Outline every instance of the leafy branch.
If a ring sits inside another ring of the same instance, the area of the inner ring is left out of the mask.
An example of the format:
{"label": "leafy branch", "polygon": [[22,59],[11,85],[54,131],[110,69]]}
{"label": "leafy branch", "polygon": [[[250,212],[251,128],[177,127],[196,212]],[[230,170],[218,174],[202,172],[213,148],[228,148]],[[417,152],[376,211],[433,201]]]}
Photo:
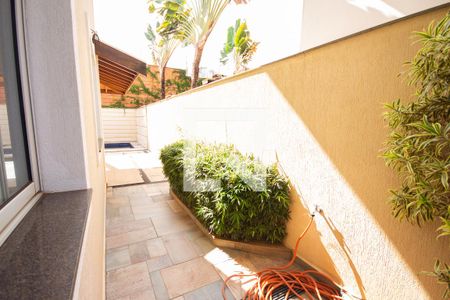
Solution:
{"label": "leafy branch", "polygon": [[[439,237],[450,235],[450,191],[449,184],[450,160],[450,12],[441,21],[436,24],[431,23],[424,32],[416,32],[417,42],[422,46],[412,61],[408,63],[410,69],[408,73],[409,84],[416,88],[416,99],[409,103],[403,104],[398,100],[386,105],[387,110],[385,117],[391,130],[383,154],[386,164],[398,172],[403,181],[400,189],[392,191],[391,203],[394,217],[420,225],[438,218],[442,223],[438,229]],[[438,261],[434,273],[439,282],[447,283],[448,287],[445,297],[450,296],[450,279],[448,266],[444,264],[442,268]]]}

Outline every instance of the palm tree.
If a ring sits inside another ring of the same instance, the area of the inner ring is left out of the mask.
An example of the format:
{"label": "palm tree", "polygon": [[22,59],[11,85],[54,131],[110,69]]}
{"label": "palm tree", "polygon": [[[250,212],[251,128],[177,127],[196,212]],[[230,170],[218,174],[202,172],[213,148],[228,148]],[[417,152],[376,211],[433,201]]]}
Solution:
{"label": "palm tree", "polygon": [[182,39],[185,43],[194,45],[195,52],[194,57],[191,84],[191,88],[195,87],[197,83],[199,74],[199,67],[203,51],[208,38],[221,15],[225,8],[229,4],[230,0],[191,0],[190,3],[189,13],[184,15],[180,27],[181,29],[179,33]]}
{"label": "palm tree", "polygon": [[148,25],[145,35],[150,42],[149,46],[152,55],[153,63],[157,65],[159,69],[160,81],[161,99],[165,99],[165,90],[166,84],[165,75],[165,71],[167,64],[175,49],[179,46],[180,42],[178,39],[172,38],[161,37],[160,35],[156,36],[151,26],[152,25]]}

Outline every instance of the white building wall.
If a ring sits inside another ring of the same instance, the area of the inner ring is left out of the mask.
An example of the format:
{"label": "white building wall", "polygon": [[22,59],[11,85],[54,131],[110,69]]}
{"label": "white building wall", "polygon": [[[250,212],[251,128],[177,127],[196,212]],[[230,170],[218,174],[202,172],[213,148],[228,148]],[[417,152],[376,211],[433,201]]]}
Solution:
{"label": "white building wall", "polygon": [[141,108],[136,109],[136,123],[137,129],[136,127],[137,133],[137,142],[145,148],[149,147],[148,146],[148,140],[147,119],[147,111],[145,107],[141,107]]}
{"label": "white building wall", "polygon": [[88,187],[86,155],[84,145],[79,89],[76,70],[77,61],[75,55],[71,1],[67,0],[23,0],[28,69],[35,126],[35,132],[41,187],[43,192],[54,192],[83,189]]}
{"label": "white building wall", "polygon": [[376,26],[390,21],[416,13],[424,10],[448,3],[448,0],[343,0],[303,0],[303,16],[301,28],[301,43],[300,50],[302,51],[328,43],[335,40]]}
{"label": "white building wall", "polygon": [[102,118],[104,138],[105,143],[130,142],[138,142],[137,134],[137,130],[136,109],[128,108],[129,109],[107,108],[102,108],[101,112]]}

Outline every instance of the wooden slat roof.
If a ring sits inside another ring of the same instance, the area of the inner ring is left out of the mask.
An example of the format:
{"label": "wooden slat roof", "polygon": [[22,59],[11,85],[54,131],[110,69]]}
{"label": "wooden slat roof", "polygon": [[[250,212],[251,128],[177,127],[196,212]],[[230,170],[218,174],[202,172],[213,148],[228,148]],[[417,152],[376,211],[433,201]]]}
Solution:
{"label": "wooden slat roof", "polygon": [[146,74],[146,63],[139,60],[104,43],[100,41],[95,34],[93,37],[93,42],[95,46],[95,50],[98,60],[100,83],[108,87],[114,91],[121,94],[125,94],[139,73],[145,76]]}

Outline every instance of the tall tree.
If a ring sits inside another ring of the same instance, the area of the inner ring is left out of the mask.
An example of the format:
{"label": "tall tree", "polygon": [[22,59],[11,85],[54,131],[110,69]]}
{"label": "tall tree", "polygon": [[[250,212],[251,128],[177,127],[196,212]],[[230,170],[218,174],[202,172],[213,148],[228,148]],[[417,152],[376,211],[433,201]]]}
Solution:
{"label": "tall tree", "polygon": [[189,13],[182,16],[182,21],[180,24],[180,35],[185,42],[194,46],[195,51],[192,69],[191,89],[195,87],[197,83],[199,75],[199,68],[204,48],[207,41],[211,33],[225,8],[229,4],[230,0],[191,0],[189,10],[188,8]]}
{"label": "tall tree", "polygon": [[150,42],[149,47],[150,48],[153,61],[153,63],[157,65],[159,69],[161,99],[164,99],[166,95],[166,86],[165,71],[167,64],[175,49],[179,46],[180,42],[178,39],[173,38],[169,38],[159,35],[155,34],[151,25],[148,25],[145,35],[149,42]]}
{"label": "tall tree", "polygon": [[224,65],[229,61],[230,55],[235,65],[235,69],[234,74],[245,70],[248,68],[246,66],[253,56],[256,51],[258,43],[252,40],[250,36],[250,33],[247,27],[247,23],[238,19],[235,24],[235,27],[231,26],[228,28],[227,39],[221,52],[221,61]]}

